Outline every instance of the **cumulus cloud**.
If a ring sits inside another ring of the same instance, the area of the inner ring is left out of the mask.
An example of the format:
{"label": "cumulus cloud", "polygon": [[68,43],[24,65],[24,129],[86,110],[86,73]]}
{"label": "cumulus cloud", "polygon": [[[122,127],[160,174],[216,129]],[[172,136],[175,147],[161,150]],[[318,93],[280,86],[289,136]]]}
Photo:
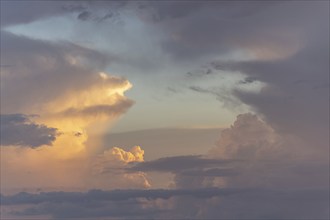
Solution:
{"label": "cumulus cloud", "polygon": [[[324,160],[314,161],[310,148],[313,148],[297,136],[280,134],[264,121],[260,119],[254,114],[247,114],[239,115],[233,125],[229,128],[223,130],[215,148],[211,149],[209,153],[210,157],[227,158],[233,159],[238,158],[243,159],[245,164],[240,170],[242,174],[229,180],[228,184],[232,186],[241,185],[244,181],[244,185],[255,185],[282,188],[289,188],[293,187],[298,188],[320,188],[324,187],[328,184],[327,161]],[[300,172],[305,169],[315,170],[312,172]],[[313,176],[313,181],[309,181],[311,176]]]}
{"label": "cumulus cloud", "polygon": [[129,151],[128,152],[123,150],[123,149],[117,147],[111,148],[113,149],[108,150],[103,153],[105,158],[114,158],[117,160],[122,161],[126,163],[133,162],[140,162],[144,161],[144,157],[143,159],[144,154],[144,150],[142,150],[140,146],[135,146]]}
{"label": "cumulus cloud", "polygon": [[171,204],[172,211],[170,215],[157,213],[156,217],[187,217],[227,219],[274,219],[301,218],[306,217],[323,219],[329,216],[328,200],[329,168],[328,161],[321,160],[315,161],[308,149],[312,147],[294,135],[285,135],[277,131],[264,120],[251,113],[237,115],[236,121],[229,128],[222,130],[220,137],[214,148],[210,150],[208,154],[203,156],[181,156],[161,158],[156,160],[137,163],[132,163],[127,171],[142,171],[148,173],[162,173],[166,172],[174,174],[173,184],[171,186],[178,190],[187,189],[196,190],[215,187],[242,189],[247,187],[249,191],[241,191],[229,196],[204,198],[180,196],[170,198],[167,202]]}
{"label": "cumulus cloud", "polygon": [[[236,120],[231,127],[223,130],[216,147],[210,150],[207,157],[211,159],[219,158],[220,159],[240,160],[240,163],[234,163],[229,172],[223,175],[213,175],[213,170],[209,171],[209,175],[197,175],[184,175],[186,171],[182,173],[177,172],[174,179],[176,187],[182,188],[193,187],[191,188],[206,187],[250,187],[259,190],[249,194],[238,194],[230,198],[212,199],[205,201],[205,205],[200,201],[193,201],[178,197],[175,201],[177,205],[181,204],[180,212],[188,212],[189,208],[193,206],[198,210],[195,214],[203,218],[230,218],[239,219],[244,217],[261,219],[266,218],[299,218],[302,216],[310,216],[310,218],[326,218],[329,214],[328,204],[329,200],[321,196],[320,190],[327,195],[329,192],[328,186],[329,182],[329,165],[328,161],[322,160],[315,161],[309,150],[311,146],[295,136],[290,135],[286,135],[279,133],[266,122],[251,113],[247,113],[238,116]],[[318,206],[308,205],[305,203],[304,196],[315,199],[315,203],[319,204]],[[290,207],[293,209],[286,211],[274,208],[273,207]],[[306,193],[298,193],[297,190],[304,190],[306,189],[314,189]],[[268,193],[257,191],[265,188],[270,191]],[[302,207],[307,207],[303,215],[300,211]],[[267,200],[269,207],[261,204]],[[234,171],[236,175],[227,175]],[[287,191],[283,194],[277,190]],[[290,202],[294,200],[300,202]],[[222,209],[231,211],[221,211]],[[218,174],[219,170],[214,173]]]}
{"label": "cumulus cloud", "polygon": [[142,162],[144,161],[144,150],[139,146],[133,146],[128,152],[123,149],[118,147],[113,147],[110,149],[106,150],[102,153],[98,155],[98,156],[93,163],[93,168],[95,175],[99,175],[100,177],[107,178],[110,176],[115,177],[115,181],[122,187],[140,187],[147,188],[152,187],[148,180],[146,173],[142,171],[138,170],[134,172],[125,172],[125,168],[129,167],[129,163]]}
{"label": "cumulus cloud", "polygon": [[[68,187],[88,188],[88,180],[92,174],[89,167],[97,156],[100,140],[89,141],[90,132],[101,133],[133,105],[133,101],[127,98],[124,93],[133,86],[126,78],[113,76],[103,71],[111,61],[110,57],[100,52],[67,42],[52,42],[32,39],[14,34],[1,30],[1,63],[13,65],[7,68],[1,68],[1,112],[8,117],[1,121],[1,134],[4,145],[13,144],[2,150],[1,169],[1,182],[6,190],[23,187],[31,188]],[[19,150],[14,146],[18,145],[38,147],[38,150],[23,148]],[[116,183],[111,182],[101,186],[105,188],[113,187]],[[25,115],[37,115],[31,123]],[[13,112],[18,112],[22,114],[10,116]],[[27,181],[17,181],[21,178]],[[24,133],[27,128],[29,133]],[[47,145],[52,144],[51,149]],[[6,126],[2,126],[5,121]]]}
{"label": "cumulus cloud", "polygon": [[217,143],[218,147],[213,150],[211,150],[210,155],[215,155],[218,157],[228,158],[253,159],[265,159],[278,158],[281,152],[283,155],[285,149],[281,148],[281,137],[268,125],[257,117],[257,116],[250,113],[245,114],[237,115],[237,119],[230,128],[224,129],[221,133],[220,139]]}
{"label": "cumulus cloud", "polygon": [[54,142],[58,133],[56,128],[51,128],[41,124],[37,124],[30,120],[31,116],[20,114],[2,114],[0,117],[0,122],[1,146],[17,146],[38,147],[44,145],[52,145],[52,142]]}

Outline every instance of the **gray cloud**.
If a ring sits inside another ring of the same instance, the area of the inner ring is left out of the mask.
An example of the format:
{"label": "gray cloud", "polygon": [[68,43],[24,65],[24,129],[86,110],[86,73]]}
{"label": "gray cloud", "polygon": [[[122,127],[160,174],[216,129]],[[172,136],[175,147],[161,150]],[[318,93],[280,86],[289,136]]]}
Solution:
{"label": "gray cloud", "polygon": [[80,13],[77,18],[84,21],[90,18],[91,14],[89,11],[84,11]]}
{"label": "gray cloud", "polygon": [[[89,49],[67,42],[60,42],[54,43],[39,40],[35,40],[1,31],[1,63],[12,63],[14,66],[2,70],[1,81],[1,108],[4,113],[16,111],[17,112],[29,112],[31,107],[46,103],[68,93],[82,91],[96,84],[108,85],[111,88],[119,88],[127,83],[126,79],[118,77],[113,77],[102,82],[98,73],[104,70],[110,62],[112,58],[97,51]],[[123,107],[128,107],[132,104],[130,100],[122,100]],[[85,109],[86,113],[96,111],[101,108],[90,106],[90,109]],[[107,112],[101,106],[102,112]],[[12,97],[15,97],[15,102],[12,101]]]}
{"label": "gray cloud", "polygon": [[111,191],[97,190],[91,190],[85,193],[83,192],[44,192],[37,194],[22,192],[14,195],[8,196],[1,195],[2,205],[32,204],[37,204],[45,202],[58,203],[66,202],[77,203],[83,203],[85,198],[91,201],[118,201],[132,199],[137,198],[158,199],[156,198],[168,199],[174,196],[181,196],[206,197],[229,195],[250,190],[248,189],[231,189],[209,188],[203,188],[194,190],[188,189],[163,189],[141,190],[115,190]]}
{"label": "gray cloud", "polygon": [[[315,160],[311,152],[312,146],[294,136],[281,134],[255,115],[251,114],[243,114],[238,116],[236,121],[229,128],[222,130],[217,146],[209,152],[208,158],[234,160],[240,159],[239,163],[234,163],[227,167],[221,167],[196,170],[187,170],[175,173],[175,186],[179,188],[189,188],[194,189],[202,187],[216,187],[223,186],[239,188],[248,187],[259,189],[252,193],[234,195],[230,197],[216,199],[204,202],[183,198],[176,198],[175,203],[178,208],[178,212],[202,218],[237,219],[285,219],[306,217],[316,219],[329,217],[329,199],[322,195],[321,191],[328,195],[329,175],[329,162],[325,160]],[[306,202],[310,199],[314,201],[316,205]],[[195,206],[195,212],[188,211]],[[261,190],[265,188],[270,190],[266,192]],[[312,191],[304,191],[309,188]],[[289,206],[289,210],[284,209]],[[304,209],[303,214],[300,209]]]}
{"label": "gray cloud", "polygon": [[221,166],[226,166],[235,163],[239,162],[241,160],[236,160],[214,159],[204,158],[201,156],[195,156],[178,156],[161,158],[156,160],[143,162],[134,165],[128,170],[135,171],[142,171],[146,172],[150,171],[161,172],[170,172],[175,173],[187,170],[193,170],[197,168],[201,169],[203,168],[207,168]]}
{"label": "gray cloud", "polygon": [[[227,54],[225,47],[234,53],[236,49],[252,54],[254,57],[246,61],[239,61],[240,58],[232,59],[220,58],[209,61],[208,67],[218,74],[229,72],[234,75],[238,72],[245,75],[245,79],[237,81],[236,89],[224,91],[222,87],[189,86],[190,90],[215,96],[219,100],[224,103],[244,103],[262,116],[278,133],[297,135],[311,146],[315,146],[315,153],[321,157],[327,155],[329,143],[329,42],[329,2],[318,1],[320,2],[277,2],[272,4],[256,2],[250,2],[243,21],[240,16],[233,16],[238,12],[245,11],[243,4],[229,3],[220,4],[215,3],[213,9],[206,6],[182,17],[174,27],[168,26],[166,30],[171,30],[179,36],[168,42],[177,46],[167,48],[173,54],[180,53],[180,57],[194,55],[201,56],[204,50],[209,54],[215,47],[218,55]],[[251,84],[255,82],[261,82],[265,85],[260,92],[249,92],[241,89],[242,84]],[[182,53],[179,51],[188,44],[190,49]],[[168,17],[164,23],[177,19]],[[225,107],[232,108],[236,105],[225,105]],[[195,17],[202,18],[193,23]],[[197,53],[199,46],[204,49]],[[228,8],[228,13],[220,11]],[[210,13],[214,10],[220,13]],[[196,50],[195,54],[189,50]]]}
{"label": "gray cloud", "polygon": [[[174,186],[181,189],[198,188],[202,186],[201,182],[208,178],[211,179],[218,177],[228,177],[235,176],[240,174],[241,167],[244,162],[238,159],[213,159],[205,157],[199,156],[176,156],[170,157],[161,158],[151,161],[142,162],[138,163],[131,163],[131,167],[124,170],[127,172],[152,172],[148,174],[161,173],[169,173],[174,174]],[[110,172],[113,170],[109,169],[105,172]]]}
{"label": "gray cloud", "polygon": [[232,89],[228,89],[220,87],[204,88],[203,88],[199,86],[189,86],[188,88],[193,91],[196,92],[205,94],[209,94],[216,97],[216,99],[223,103],[223,106],[230,109],[234,109],[242,104],[241,103],[236,97],[232,95]]}
{"label": "gray cloud", "polygon": [[[247,75],[247,77],[267,84],[259,93],[249,93],[238,90],[233,93],[239,100],[252,107],[259,113],[265,116],[266,120],[281,133],[289,133],[297,135],[307,141],[318,149],[323,148],[324,151],[329,145],[329,141],[328,137],[329,133],[329,84],[324,82],[329,82],[329,67],[328,63],[329,57],[328,26],[320,19],[320,29],[314,30],[309,39],[307,45],[300,51],[288,58],[279,60],[259,61],[231,62],[230,63],[220,62],[218,68],[233,71],[238,71]],[[297,81],[306,83],[296,83]]]}
{"label": "gray cloud", "polygon": [[306,24],[299,22],[299,19],[303,19],[306,13],[311,13],[311,8],[318,8],[323,3],[317,4],[306,2],[263,2],[256,1],[248,3],[236,2],[166,2],[145,4],[144,12],[150,12],[150,21],[159,26],[169,35],[162,43],[163,49],[176,59],[185,60],[197,59],[207,56],[218,56],[239,49],[248,49],[254,47],[259,47],[272,48],[277,46],[282,48],[284,44],[289,46],[295,43],[298,32],[304,29]]}
{"label": "gray cloud", "polygon": [[20,146],[37,147],[43,145],[52,145],[52,142],[55,140],[58,133],[56,128],[51,128],[41,124],[37,124],[30,120],[31,116],[20,114],[2,114],[0,117],[0,122],[1,146],[7,146],[9,145]]}
{"label": "gray cloud", "polygon": [[[4,27],[12,26],[22,24],[27,24],[35,21],[47,19],[52,17],[69,15],[71,14],[76,15],[79,20],[83,21],[92,20],[99,21],[103,21],[111,18],[115,14],[116,8],[122,6],[124,2],[107,2],[109,3],[100,2],[96,3],[91,1],[48,1],[47,2],[41,1],[30,1],[18,0],[16,1],[5,1],[1,2],[1,26]],[[98,12],[100,8],[105,8],[109,10],[113,10],[113,13],[109,12],[101,14]]]}
{"label": "gray cloud", "polygon": [[[98,217],[134,217],[171,218],[175,217],[194,218],[209,218],[226,219],[230,218],[241,219],[253,217],[255,219],[271,219],[275,218],[280,219],[295,218],[298,211],[299,216],[311,217],[310,212],[311,208],[316,213],[313,217],[323,218],[327,212],[325,205],[328,200],[327,191],[321,190],[309,190],[311,189],[287,191],[263,189],[233,188],[222,189],[216,188],[201,188],[191,190],[183,189],[163,190],[159,189],[151,190],[116,190],[112,191],[94,190],[86,192],[49,192],[36,194],[32,194],[23,192],[9,196],[1,195],[1,203],[3,206],[22,205],[32,205],[34,206],[12,213],[18,215],[34,215],[47,214],[57,218],[75,218]],[[186,198],[195,204],[195,208],[202,208],[206,206],[210,209],[208,213],[198,212],[190,206],[189,211],[184,209],[182,205],[191,205],[191,203],[184,204],[170,208],[157,205],[157,201],[170,202],[172,198]],[[230,202],[225,203],[219,202],[223,198]],[[246,203],[250,203],[249,209],[246,208]],[[291,209],[287,211],[287,205],[290,205]],[[264,201],[269,201],[266,205]],[[305,207],[309,207],[307,212]]]}
{"label": "gray cloud", "polygon": [[63,3],[62,2],[52,1],[45,2],[43,1],[35,1],[31,2],[23,1],[1,1],[1,27],[12,25],[25,23],[29,23],[36,20],[63,14],[65,12],[61,7]]}
{"label": "gray cloud", "polygon": [[240,172],[236,169],[230,168],[209,168],[211,169],[197,170],[187,170],[180,172],[180,175],[191,176],[213,176],[217,177],[226,176],[232,176],[240,174],[238,173]]}

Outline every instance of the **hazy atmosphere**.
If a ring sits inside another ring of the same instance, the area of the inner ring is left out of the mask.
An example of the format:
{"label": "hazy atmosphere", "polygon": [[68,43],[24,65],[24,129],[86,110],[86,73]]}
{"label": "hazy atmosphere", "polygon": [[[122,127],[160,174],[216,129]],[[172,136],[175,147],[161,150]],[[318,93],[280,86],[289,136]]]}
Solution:
{"label": "hazy atmosphere", "polygon": [[1,136],[0,153],[0,219],[231,219],[329,219],[329,1],[170,1],[75,1],[1,0],[0,132]]}

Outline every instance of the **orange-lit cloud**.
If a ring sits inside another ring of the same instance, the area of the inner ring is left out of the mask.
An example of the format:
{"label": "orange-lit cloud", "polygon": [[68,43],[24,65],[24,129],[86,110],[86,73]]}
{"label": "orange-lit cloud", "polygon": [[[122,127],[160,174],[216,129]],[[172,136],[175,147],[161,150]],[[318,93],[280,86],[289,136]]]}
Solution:
{"label": "orange-lit cloud", "polygon": [[[1,173],[7,178],[2,178],[2,182],[5,187],[18,187],[37,188],[61,186],[64,187],[84,187],[85,179],[89,177],[89,164],[97,157],[92,150],[87,148],[97,148],[98,140],[94,140],[94,145],[86,145],[90,131],[102,132],[108,125],[121,115],[132,105],[132,101],[128,99],[124,96],[124,92],[130,88],[131,84],[126,80],[119,78],[106,75],[103,73],[95,76],[95,81],[88,87],[81,91],[71,91],[43,105],[39,112],[34,112],[40,116],[33,119],[35,121],[49,127],[53,127],[57,129],[59,134],[53,142],[51,146],[46,145],[40,146],[36,149],[25,149],[7,146],[2,148]],[[118,156],[122,153],[123,160],[133,161],[135,157],[137,161],[143,160],[143,151],[139,147],[135,147],[132,153],[122,151],[118,148],[114,148],[113,155]],[[119,161],[113,160],[114,163],[121,163],[120,159]],[[127,176],[132,179],[138,177]],[[18,181],[23,178],[25,181]]]}
{"label": "orange-lit cloud", "polygon": [[[104,71],[108,60],[107,56],[92,50],[68,43],[50,43],[17,36],[3,32],[1,41],[6,47],[6,56],[1,56],[1,61],[6,63],[11,62],[20,64],[12,68],[1,69],[1,112],[11,119],[1,131],[4,135],[10,129],[15,130],[19,127],[23,133],[12,139],[7,139],[5,146],[1,146],[1,182],[3,194],[8,190],[37,189],[45,189],[49,188],[62,189],[84,189],[96,186],[103,188],[119,187],[118,182],[130,178],[131,185],[144,187],[148,183],[144,183],[143,174],[132,175],[125,177],[125,173],[118,175],[119,180],[106,181],[100,174],[98,177],[94,176],[92,166],[99,157],[101,140],[98,138],[90,139],[91,133],[101,135],[121,116],[135,103],[125,96],[125,92],[132,87],[131,83],[123,77],[112,76]],[[136,148],[132,155],[136,156],[138,161],[143,159],[143,151]],[[113,165],[123,163],[113,159]],[[31,50],[26,49],[27,45],[34,46]],[[143,183],[134,185],[134,181],[141,182],[141,178]],[[36,135],[27,140],[27,135]],[[30,115],[37,115],[37,117],[27,117]],[[12,113],[18,113],[15,118]],[[104,183],[98,185],[99,180]],[[20,119],[20,123],[14,121]],[[45,137],[49,133],[50,137]]]}
{"label": "orange-lit cloud", "polygon": [[126,151],[118,147],[114,147],[108,150],[106,150],[101,154],[98,157],[94,164],[94,171],[95,175],[107,176],[110,175],[113,177],[115,176],[117,182],[121,182],[121,187],[129,186],[134,188],[139,187],[147,188],[151,186],[147,178],[147,175],[143,172],[137,171],[139,172],[133,172],[125,173],[124,169],[129,167],[129,163],[136,162],[144,162],[144,150],[139,146],[135,146],[130,149],[130,151]]}

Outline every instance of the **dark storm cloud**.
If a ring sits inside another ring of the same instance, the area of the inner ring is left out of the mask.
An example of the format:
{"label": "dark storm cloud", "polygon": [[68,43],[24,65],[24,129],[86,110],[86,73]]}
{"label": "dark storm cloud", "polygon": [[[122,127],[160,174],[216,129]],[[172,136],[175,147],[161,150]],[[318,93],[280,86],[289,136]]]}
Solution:
{"label": "dark storm cloud", "polygon": [[247,75],[248,79],[256,80],[267,84],[259,93],[251,93],[239,91],[234,91],[234,95],[246,104],[253,107],[258,112],[264,115],[270,124],[283,133],[293,133],[307,140],[311,143],[328,149],[329,143],[328,137],[329,133],[329,82],[329,26],[321,22],[320,24],[321,28],[316,33],[312,33],[308,44],[300,51],[291,57],[279,60],[234,62],[228,63],[220,62],[218,68],[234,71],[239,71]]}
{"label": "dark storm cloud", "polygon": [[10,145],[18,146],[37,147],[43,145],[52,145],[52,142],[55,141],[57,134],[57,128],[51,128],[41,124],[37,124],[30,120],[30,116],[22,114],[2,114],[0,117],[0,126],[1,146],[6,146]]}
{"label": "dark storm cloud", "polygon": [[[290,133],[303,138],[317,149],[324,149],[318,153],[325,155],[324,151],[328,149],[329,143],[328,135],[329,129],[329,2],[325,1],[290,1],[270,2],[250,1],[246,3],[240,2],[210,2],[191,4],[187,2],[178,3],[172,2],[150,4],[159,18],[151,21],[161,27],[163,31],[170,34],[163,42],[163,49],[178,60],[186,60],[195,61],[203,57],[211,63],[208,67],[212,73],[230,72],[234,74],[238,72],[245,75],[245,79],[237,82],[237,89],[229,90],[222,88],[200,86],[196,85],[187,87],[193,91],[213,95],[227,107],[232,108],[243,102],[262,115],[275,129],[282,133]],[[248,61],[241,61],[237,58],[229,61],[225,58],[213,59],[212,57],[220,56],[238,50],[254,56]],[[266,85],[260,92],[252,92],[242,91],[239,87],[261,81]],[[178,6],[173,15],[170,9]],[[202,72],[200,76],[207,75]],[[178,7],[182,4],[186,7]],[[298,81],[306,83],[294,83]]]}
{"label": "dark storm cloud", "polygon": [[196,59],[206,56],[217,56],[240,49],[250,49],[258,47],[262,47],[270,49],[275,47],[282,48],[286,45],[289,47],[296,44],[297,31],[304,29],[304,24],[299,22],[299,18],[305,18],[305,13],[309,13],[316,8],[322,7],[321,3],[281,2],[262,2],[258,1],[240,2],[214,1],[210,2],[171,2],[150,3],[146,6],[144,11],[148,12],[152,15],[150,20],[154,23],[155,26],[161,27],[164,32],[168,34],[168,37],[162,41],[162,48],[176,59],[183,60]]}

